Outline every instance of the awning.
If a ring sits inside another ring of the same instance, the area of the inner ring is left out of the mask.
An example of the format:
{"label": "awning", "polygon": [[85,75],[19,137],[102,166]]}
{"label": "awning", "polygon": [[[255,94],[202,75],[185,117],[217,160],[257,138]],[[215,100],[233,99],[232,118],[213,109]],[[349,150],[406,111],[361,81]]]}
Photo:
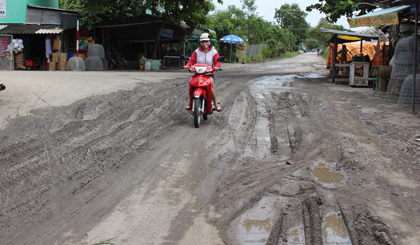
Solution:
{"label": "awning", "polygon": [[327,42],[334,43],[334,39],[336,34],[337,36],[337,43],[343,43],[354,42],[363,40],[367,41],[371,41],[373,39],[377,40],[379,36],[374,35],[362,34],[354,32],[344,31],[343,31],[328,29],[321,28],[320,31],[323,33],[328,33],[333,34],[333,37]]}
{"label": "awning", "polygon": [[36,34],[59,34],[65,30],[64,28],[56,28],[52,29],[39,29],[39,30],[34,33]]}
{"label": "awning", "polygon": [[127,28],[131,28],[140,26],[146,24],[161,22],[162,22],[164,18],[162,17],[155,16],[151,15],[143,14],[135,18],[130,18],[114,20],[106,20],[93,26],[95,27],[93,28],[123,28],[123,27]]}
{"label": "awning", "polygon": [[365,26],[390,25],[392,25],[399,24],[398,13],[402,12],[409,9],[411,7],[407,5],[399,5],[401,6],[396,6],[380,10],[356,17],[348,20],[349,25],[351,28]]}
{"label": "awning", "polygon": [[21,34],[58,34],[65,30],[64,28],[60,28],[60,26],[54,25],[41,25],[21,24],[6,24],[4,28],[0,29],[0,34],[8,34],[12,35]]}

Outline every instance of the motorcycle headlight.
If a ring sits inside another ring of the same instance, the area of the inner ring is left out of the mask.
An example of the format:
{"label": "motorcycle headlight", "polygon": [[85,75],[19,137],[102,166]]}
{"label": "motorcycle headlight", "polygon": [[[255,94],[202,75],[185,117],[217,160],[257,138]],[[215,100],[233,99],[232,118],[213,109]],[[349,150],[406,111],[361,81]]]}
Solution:
{"label": "motorcycle headlight", "polygon": [[200,74],[204,74],[206,72],[206,68],[208,67],[200,67],[196,66],[195,68],[197,73]]}

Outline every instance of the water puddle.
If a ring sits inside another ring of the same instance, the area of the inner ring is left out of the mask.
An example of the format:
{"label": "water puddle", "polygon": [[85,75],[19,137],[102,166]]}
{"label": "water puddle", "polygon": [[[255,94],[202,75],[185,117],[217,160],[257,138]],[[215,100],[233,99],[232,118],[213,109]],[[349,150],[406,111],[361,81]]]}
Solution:
{"label": "water puddle", "polygon": [[306,73],[308,74],[303,74],[302,77],[305,78],[326,78],[327,75],[323,74],[313,73]]}
{"label": "water puddle", "polygon": [[242,223],[242,225],[245,229],[247,233],[246,235],[246,239],[244,239],[244,242],[249,243],[264,243],[268,240],[268,236],[271,230],[271,218],[267,218],[269,219],[261,220],[257,220],[245,219]]}
{"label": "water puddle", "polygon": [[291,88],[290,84],[297,75],[285,75],[283,76],[274,76],[264,77],[260,78],[257,82],[253,84],[253,87],[260,90],[271,91],[272,88]]}
{"label": "water puddle", "polygon": [[262,198],[260,202],[253,208],[247,211],[233,222],[233,229],[231,230],[238,240],[239,244],[266,244],[274,224],[274,220],[276,216],[278,205],[278,198]]}
{"label": "water puddle", "polygon": [[342,174],[339,172],[333,172],[325,165],[326,164],[321,162],[313,171],[313,175],[317,180],[318,181],[326,184],[337,183],[341,182],[343,179]]}
{"label": "water puddle", "polygon": [[312,65],[315,67],[321,68],[325,68],[326,67],[325,63],[319,63],[317,64]]}
{"label": "water puddle", "polygon": [[340,214],[334,213],[330,213],[325,217],[323,229],[323,241],[324,245],[351,245],[351,242],[347,231],[342,218]]}
{"label": "water puddle", "polygon": [[269,218],[265,220],[252,220],[248,219],[244,220],[242,224],[246,229],[247,232],[249,232],[252,230],[257,230],[259,231],[263,229],[266,231],[270,231],[271,229],[271,218]]}
{"label": "water puddle", "polygon": [[280,244],[297,245],[305,245],[305,236],[303,224],[299,226],[290,230],[288,234],[287,241],[288,242],[282,241],[280,241]]}
{"label": "water puddle", "polygon": [[256,66],[255,69],[254,67],[255,71],[263,71],[276,69],[293,68],[297,67],[301,67],[304,65],[300,64],[287,64],[281,63],[275,64],[272,63],[269,65]]}

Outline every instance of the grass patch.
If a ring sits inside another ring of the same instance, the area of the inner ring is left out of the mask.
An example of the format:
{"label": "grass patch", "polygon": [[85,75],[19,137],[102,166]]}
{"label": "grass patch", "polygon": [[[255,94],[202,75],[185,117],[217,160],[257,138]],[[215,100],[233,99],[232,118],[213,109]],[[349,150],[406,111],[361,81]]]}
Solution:
{"label": "grass patch", "polygon": [[291,58],[296,56],[300,54],[299,52],[288,52],[280,54],[280,58]]}

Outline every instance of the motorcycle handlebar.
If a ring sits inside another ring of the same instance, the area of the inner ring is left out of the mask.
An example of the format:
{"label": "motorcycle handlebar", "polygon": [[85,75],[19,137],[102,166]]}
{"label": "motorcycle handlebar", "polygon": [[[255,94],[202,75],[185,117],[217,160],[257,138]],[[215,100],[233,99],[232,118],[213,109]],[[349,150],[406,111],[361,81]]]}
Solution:
{"label": "motorcycle handlebar", "polygon": [[[181,66],[180,71],[189,71],[189,68],[186,68],[182,67]],[[222,71],[224,69],[220,68],[219,69],[218,71]]]}

